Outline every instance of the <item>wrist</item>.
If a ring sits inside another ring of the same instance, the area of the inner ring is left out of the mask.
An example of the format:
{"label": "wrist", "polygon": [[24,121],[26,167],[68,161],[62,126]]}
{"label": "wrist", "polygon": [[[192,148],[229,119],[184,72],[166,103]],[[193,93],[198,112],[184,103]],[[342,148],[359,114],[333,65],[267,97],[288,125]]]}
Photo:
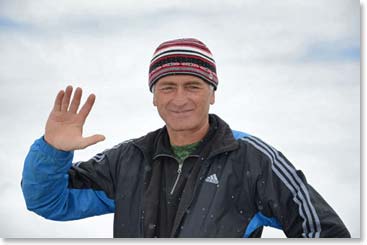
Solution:
{"label": "wrist", "polygon": [[38,141],[39,148],[40,150],[48,155],[52,156],[56,158],[65,158],[69,157],[73,155],[73,151],[67,151],[61,150],[55,147],[47,142],[44,136],[42,136]]}
{"label": "wrist", "polygon": [[73,150],[68,151],[70,150],[65,150],[58,147],[50,141],[46,135],[45,134],[42,138],[45,144],[51,148],[57,151],[64,152],[69,152]]}

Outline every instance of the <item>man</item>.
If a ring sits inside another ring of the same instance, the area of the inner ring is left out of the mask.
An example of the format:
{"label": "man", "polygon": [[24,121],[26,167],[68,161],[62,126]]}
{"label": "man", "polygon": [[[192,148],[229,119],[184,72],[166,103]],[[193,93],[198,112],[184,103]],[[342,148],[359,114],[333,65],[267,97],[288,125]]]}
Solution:
{"label": "man", "polygon": [[283,230],[287,237],[350,237],[348,230],[335,212],[307,182],[301,171],[297,171],[282,154],[258,138],[233,130],[219,117],[209,113],[209,106],[215,102],[215,93],[218,83],[215,62],[209,49],[197,39],[179,39],[162,43],[155,51],[149,70],[149,87],[153,94],[153,102],[165,123],[164,127],[139,138],[127,141],[97,155],[88,161],[72,164],[74,150],[81,149],[105,139],[102,134],[83,138],[82,133],[83,126],[96,98],[92,93],[78,113],[82,90],[77,88],[72,99],[72,86],[58,93],[53,109],[48,119],[44,136],[34,142],[26,159],[23,172],[22,187],[28,209],[48,219],[57,220],[71,220],[114,212],[114,237],[261,237],[262,226],[272,226]]}

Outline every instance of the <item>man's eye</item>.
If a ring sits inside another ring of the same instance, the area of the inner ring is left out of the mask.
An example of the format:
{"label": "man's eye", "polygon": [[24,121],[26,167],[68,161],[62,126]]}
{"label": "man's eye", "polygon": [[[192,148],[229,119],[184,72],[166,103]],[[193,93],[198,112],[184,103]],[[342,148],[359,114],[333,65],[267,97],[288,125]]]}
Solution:
{"label": "man's eye", "polygon": [[173,89],[173,87],[162,87],[161,90],[164,91],[172,91]]}
{"label": "man's eye", "polygon": [[191,90],[196,90],[200,89],[200,87],[195,85],[190,85],[188,88]]}

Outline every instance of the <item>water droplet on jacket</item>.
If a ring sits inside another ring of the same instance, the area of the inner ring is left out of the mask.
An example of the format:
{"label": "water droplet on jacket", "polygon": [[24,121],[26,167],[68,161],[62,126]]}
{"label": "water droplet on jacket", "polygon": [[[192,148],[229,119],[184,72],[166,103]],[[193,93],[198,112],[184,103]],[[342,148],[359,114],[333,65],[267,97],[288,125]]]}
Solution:
{"label": "water droplet on jacket", "polygon": [[221,185],[217,184],[217,188],[221,187],[219,186]]}
{"label": "water droplet on jacket", "polygon": [[150,229],[154,229],[156,226],[156,224],[149,224],[148,227]]}
{"label": "water droplet on jacket", "polygon": [[188,208],[186,211],[187,214],[190,214],[191,212],[190,208],[189,210]]}
{"label": "water droplet on jacket", "polygon": [[181,230],[184,229],[184,226],[181,226],[180,228]]}
{"label": "water droplet on jacket", "polygon": [[205,211],[207,209],[203,208],[202,207],[202,211]]}
{"label": "water droplet on jacket", "polygon": [[258,209],[261,210],[263,209],[263,206],[262,205],[258,205]]}
{"label": "water droplet on jacket", "polygon": [[243,210],[240,210],[239,213],[242,214],[244,213]]}
{"label": "water droplet on jacket", "polygon": [[211,213],[210,218],[214,218],[214,215],[212,214]]}
{"label": "water droplet on jacket", "polygon": [[146,165],[144,168],[145,171],[147,172],[151,171],[152,168],[150,167],[152,166]]}
{"label": "water droplet on jacket", "polygon": [[246,174],[249,178],[251,174],[251,173],[248,169],[246,172]]}
{"label": "water droplet on jacket", "polygon": [[235,198],[233,194],[231,197],[233,200]]}
{"label": "water droplet on jacket", "polygon": [[273,208],[277,208],[278,206],[277,202],[276,204],[275,202],[273,205]]}

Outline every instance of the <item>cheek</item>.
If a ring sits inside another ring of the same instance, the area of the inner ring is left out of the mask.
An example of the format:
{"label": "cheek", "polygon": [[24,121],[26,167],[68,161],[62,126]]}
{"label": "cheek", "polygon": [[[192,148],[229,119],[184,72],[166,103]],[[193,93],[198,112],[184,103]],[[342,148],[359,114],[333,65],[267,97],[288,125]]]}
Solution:
{"label": "cheek", "polygon": [[156,106],[158,111],[160,112],[164,111],[167,103],[166,101],[162,100],[162,98],[156,97],[153,101],[154,105]]}
{"label": "cheek", "polygon": [[153,104],[157,107],[161,107],[162,101],[162,100],[161,96],[160,96],[156,94],[154,94],[153,100]]}

